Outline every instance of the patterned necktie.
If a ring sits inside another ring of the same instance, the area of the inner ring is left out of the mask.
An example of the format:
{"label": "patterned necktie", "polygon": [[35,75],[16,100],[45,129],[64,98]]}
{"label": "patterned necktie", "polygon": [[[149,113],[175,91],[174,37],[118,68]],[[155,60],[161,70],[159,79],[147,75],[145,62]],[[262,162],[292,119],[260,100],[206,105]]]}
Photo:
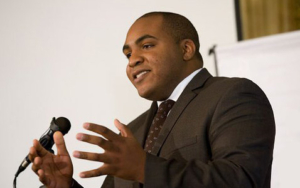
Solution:
{"label": "patterned necktie", "polygon": [[144,150],[149,153],[151,153],[152,149],[160,131],[167,117],[170,110],[173,106],[175,102],[172,100],[168,100],[166,101],[165,101],[159,105],[157,112],[152,122],[152,124],[148,133],[148,135],[145,143]]}

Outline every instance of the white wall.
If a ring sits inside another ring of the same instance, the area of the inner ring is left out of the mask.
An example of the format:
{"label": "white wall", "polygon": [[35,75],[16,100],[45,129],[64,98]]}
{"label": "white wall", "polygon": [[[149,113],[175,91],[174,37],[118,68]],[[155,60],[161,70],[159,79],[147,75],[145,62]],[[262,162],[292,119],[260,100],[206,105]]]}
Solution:
{"label": "white wall", "polygon": [[[234,11],[234,4],[232,0],[191,0],[187,1],[177,0],[154,0],[150,1],[128,0],[91,0],[87,1],[79,0],[0,0],[0,114],[1,134],[0,138],[2,155],[0,167],[1,179],[1,187],[11,187],[14,175],[20,163],[28,152],[34,138],[38,138],[48,127],[52,117],[66,116],[72,122],[72,130],[65,136],[70,152],[76,149],[94,151],[99,149],[76,141],[75,136],[77,132],[83,131],[82,122],[93,122],[105,125],[116,131],[113,125],[113,118],[119,118],[122,122],[127,123],[149,107],[150,102],[139,98],[134,88],[127,79],[125,69],[127,62],[121,51],[127,30],[136,18],[147,12],[157,10],[177,12],[186,16],[194,23],[200,35],[201,45],[201,52],[204,57],[206,67],[214,74],[213,58],[208,56],[208,50],[213,44],[226,45],[236,42]],[[74,176],[85,187],[100,187],[103,178],[96,178],[84,180],[78,177],[79,172],[94,168],[101,164],[72,159],[75,167]],[[31,188],[41,185],[32,170],[28,169],[18,177],[18,187]]]}

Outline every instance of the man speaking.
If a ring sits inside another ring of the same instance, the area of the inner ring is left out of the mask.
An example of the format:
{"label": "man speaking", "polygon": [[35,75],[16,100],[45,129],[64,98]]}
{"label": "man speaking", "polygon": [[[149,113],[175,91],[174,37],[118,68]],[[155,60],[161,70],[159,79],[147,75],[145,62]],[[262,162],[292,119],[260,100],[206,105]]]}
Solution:
{"label": "man speaking", "polygon": [[[137,90],[140,96],[153,102],[150,108],[126,126],[117,120],[113,121],[121,134],[115,133],[104,126],[86,122],[83,127],[88,130],[98,134],[97,136],[80,133],[76,136],[78,140],[99,146],[104,149],[103,153],[96,152],[74,151],[73,156],[83,160],[102,162],[102,166],[79,174],[83,178],[94,177],[104,175],[108,175],[102,186],[104,188],[208,188],[269,188],[270,184],[272,160],[275,132],[275,124],[272,109],[267,98],[261,89],[250,80],[238,78],[212,77],[208,71],[203,66],[203,61],[199,49],[200,45],[197,32],[189,20],[178,14],[163,12],[152,12],[144,15],[136,20],[129,30],[123,48],[123,52],[128,59],[126,71],[128,78]],[[57,132],[54,136],[54,140],[57,147],[57,155],[53,155],[41,147],[36,140],[30,150],[29,157],[33,162],[32,169],[46,187],[53,188],[82,187],[73,179],[73,166],[61,133]]]}

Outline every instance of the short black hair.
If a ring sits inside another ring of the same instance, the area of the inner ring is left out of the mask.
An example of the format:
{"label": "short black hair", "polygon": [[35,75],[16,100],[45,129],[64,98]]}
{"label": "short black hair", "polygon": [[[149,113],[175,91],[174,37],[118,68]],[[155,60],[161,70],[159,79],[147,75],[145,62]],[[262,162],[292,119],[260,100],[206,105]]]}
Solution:
{"label": "short black hair", "polygon": [[179,14],[168,12],[150,12],[141,16],[139,19],[141,18],[153,16],[162,16],[163,18],[163,25],[162,27],[174,38],[175,42],[179,43],[181,41],[184,39],[191,39],[194,43],[196,47],[196,54],[200,56],[202,61],[202,59],[201,55],[199,51],[200,47],[199,37],[197,31],[191,22],[185,17]]}

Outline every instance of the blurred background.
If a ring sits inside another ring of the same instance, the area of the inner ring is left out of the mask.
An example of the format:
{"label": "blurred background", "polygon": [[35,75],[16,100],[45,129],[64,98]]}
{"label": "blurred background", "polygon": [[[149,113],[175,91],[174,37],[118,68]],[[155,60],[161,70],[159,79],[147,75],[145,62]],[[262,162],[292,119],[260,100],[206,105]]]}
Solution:
{"label": "blurred background", "polygon": [[[96,151],[101,152],[97,147],[78,142],[75,138],[76,133],[85,132],[82,127],[83,122],[91,122],[104,125],[117,132],[112,122],[116,118],[126,124],[150,107],[151,102],[139,97],[136,91],[127,78],[125,71],[127,61],[122,51],[127,31],[133,22],[140,16],[147,12],[154,11],[167,11],[179,13],[190,19],[199,33],[201,46],[200,51],[204,59],[204,66],[214,75],[218,74],[217,65],[218,48],[235,45],[270,35],[300,30],[300,5],[299,0],[212,0],[208,1],[204,0],[154,0],[150,1],[130,0],[91,0],[87,1],[77,0],[25,0],[0,0],[0,125],[2,129],[0,133],[1,151],[2,151],[0,168],[1,178],[1,187],[12,187],[14,175],[20,163],[27,154],[34,138],[39,138],[42,134],[49,127],[52,117],[66,116],[71,122],[72,128],[65,137],[70,154],[75,150]],[[74,178],[86,188],[100,187],[104,177],[85,179],[78,178],[79,172],[96,168],[102,164],[78,160],[72,158],[74,166]],[[293,163],[290,169],[279,173],[279,169],[275,172],[276,176],[272,180],[273,187],[297,187],[298,181],[294,178],[290,178],[289,174],[297,173],[297,164]],[[18,177],[18,187],[31,188],[40,186],[38,179],[29,168]],[[278,162],[284,166],[289,159],[285,158]],[[292,151],[298,151],[298,147],[294,147]]]}

